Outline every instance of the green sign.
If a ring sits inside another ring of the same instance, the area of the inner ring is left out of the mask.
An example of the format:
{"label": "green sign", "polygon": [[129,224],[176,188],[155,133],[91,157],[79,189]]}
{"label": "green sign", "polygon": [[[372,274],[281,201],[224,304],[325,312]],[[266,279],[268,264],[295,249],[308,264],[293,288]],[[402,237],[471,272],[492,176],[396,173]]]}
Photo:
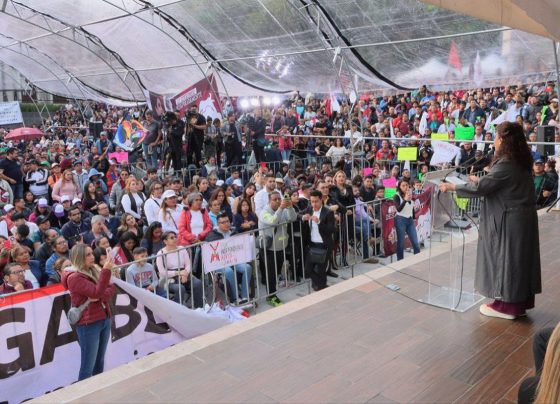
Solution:
{"label": "green sign", "polygon": [[387,198],[392,198],[396,193],[396,188],[385,188],[384,193],[384,197]]}
{"label": "green sign", "polygon": [[464,127],[458,126],[455,129],[455,139],[458,140],[473,140],[474,138],[475,128],[471,126]]}

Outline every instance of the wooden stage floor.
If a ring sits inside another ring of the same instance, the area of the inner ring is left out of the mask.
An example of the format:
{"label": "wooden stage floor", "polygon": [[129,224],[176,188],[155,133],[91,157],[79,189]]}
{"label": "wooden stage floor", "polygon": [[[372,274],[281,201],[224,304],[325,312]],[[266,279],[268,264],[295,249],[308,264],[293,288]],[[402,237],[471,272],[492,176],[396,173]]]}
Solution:
{"label": "wooden stage floor", "polygon": [[[160,366],[79,398],[78,402],[284,402],[303,403],[326,402],[415,402],[419,403],[454,402],[516,402],[518,385],[522,379],[533,372],[532,335],[543,326],[553,325],[560,320],[560,254],[556,237],[560,219],[560,213],[540,215],[540,234],[544,292],[537,297],[537,307],[524,319],[513,321],[486,318],[478,313],[478,305],[464,313],[457,313],[425,305],[385,288],[383,284],[396,281],[404,287],[400,290],[410,295],[424,287],[422,281],[397,273],[365,283],[285,316],[173,360]],[[425,263],[410,269],[419,271]]]}

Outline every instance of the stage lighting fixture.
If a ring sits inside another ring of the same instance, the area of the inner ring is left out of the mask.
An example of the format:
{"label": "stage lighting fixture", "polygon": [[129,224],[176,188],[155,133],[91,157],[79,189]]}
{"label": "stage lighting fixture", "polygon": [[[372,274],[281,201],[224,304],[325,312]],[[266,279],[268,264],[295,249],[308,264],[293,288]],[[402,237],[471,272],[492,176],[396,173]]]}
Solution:
{"label": "stage lighting fixture", "polygon": [[240,104],[241,108],[245,109],[249,108],[249,100],[245,99],[242,99],[240,102]]}
{"label": "stage lighting fixture", "polygon": [[258,107],[260,104],[258,98],[252,98],[250,102],[253,107]]}

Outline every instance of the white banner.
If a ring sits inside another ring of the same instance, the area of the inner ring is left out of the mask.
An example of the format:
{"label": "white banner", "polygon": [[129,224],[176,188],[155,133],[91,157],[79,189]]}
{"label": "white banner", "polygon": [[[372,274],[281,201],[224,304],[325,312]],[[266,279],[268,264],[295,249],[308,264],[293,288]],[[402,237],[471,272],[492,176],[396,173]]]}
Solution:
{"label": "white banner", "polygon": [[456,156],[460,152],[460,148],[450,143],[442,141],[437,141],[432,141],[432,145],[434,152],[430,161],[430,165],[434,166],[436,165],[450,163]]}
{"label": "white banner", "polygon": [[243,263],[247,263],[255,259],[255,239],[253,235],[247,234],[242,234],[225,239],[205,243],[202,247],[202,256],[205,272],[208,273],[220,269]]}
{"label": "white banner", "polygon": [[[18,403],[71,384],[77,380],[80,364],[80,351],[76,334],[68,324],[66,314],[70,306],[69,296],[60,284],[40,289],[0,298],[0,377],[2,388],[0,392],[0,402]],[[226,320],[190,310],[183,306],[167,300],[147,291],[114,279],[114,283],[118,286],[114,301],[111,337],[105,359],[105,370],[114,368],[227,324]]]}
{"label": "white banner", "polygon": [[9,124],[22,123],[23,121],[22,115],[19,102],[0,102],[0,125],[5,125]]}

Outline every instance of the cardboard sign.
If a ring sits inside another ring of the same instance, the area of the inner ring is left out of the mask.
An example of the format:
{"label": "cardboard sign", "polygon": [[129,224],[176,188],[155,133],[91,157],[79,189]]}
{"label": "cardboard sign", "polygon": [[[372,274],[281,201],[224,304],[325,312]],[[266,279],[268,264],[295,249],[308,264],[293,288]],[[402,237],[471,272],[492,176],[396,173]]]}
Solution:
{"label": "cardboard sign", "polygon": [[416,147],[399,147],[398,149],[398,153],[397,157],[399,161],[416,161],[417,159],[418,148]]}
{"label": "cardboard sign", "polygon": [[457,126],[455,129],[455,139],[460,140],[472,140],[474,139],[475,129],[474,127],[470,126],[465,127]]}

